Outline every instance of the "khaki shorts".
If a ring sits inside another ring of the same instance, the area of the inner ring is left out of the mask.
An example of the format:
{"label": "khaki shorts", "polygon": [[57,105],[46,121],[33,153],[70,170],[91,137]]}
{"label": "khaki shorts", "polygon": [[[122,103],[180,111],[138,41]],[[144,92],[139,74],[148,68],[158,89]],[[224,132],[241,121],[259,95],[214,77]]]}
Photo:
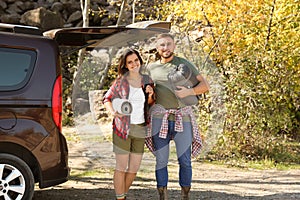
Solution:
{"label": "khaki shorts", "polygon": [[143,125],[140,125],[130,124],[130,131],[127,139],[125,140],[113,133],[113,152],[117,153],[118,154],[139,153],[141,154],[144,153],[144,149],[146,132],[146,127],[143,123]]}

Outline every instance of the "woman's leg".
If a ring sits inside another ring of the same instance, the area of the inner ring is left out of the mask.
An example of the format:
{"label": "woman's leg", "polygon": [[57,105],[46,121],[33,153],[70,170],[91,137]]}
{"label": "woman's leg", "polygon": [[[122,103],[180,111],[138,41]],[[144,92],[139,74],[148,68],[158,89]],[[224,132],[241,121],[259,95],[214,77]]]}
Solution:
{"label": "woman's leg", "polygon": [[125,193],[127,193],[134,180],[139,169],[141,164],[143,154],[130,153],[129,158],[129,165],[127,171],[125,175]]}
{"label": "woman's leg", "polygon": [[131,142],[130,143],[130,151],[128,161],[128,167],[126,171],[125,178],[125,193],[127,193],[135,178],[138,171],[140,167],[144,151],[145,141],[146,129],[144,125],[142,125],[130,124],[130,132],[128,138]]}
{"label": "woman's leg", "polygon": [[121,196],[125,194],[125,183],[126,171],[128,163],[129,158],[129,154],[115,154],[116,160],[116,165],[113,180],[116,196]]}

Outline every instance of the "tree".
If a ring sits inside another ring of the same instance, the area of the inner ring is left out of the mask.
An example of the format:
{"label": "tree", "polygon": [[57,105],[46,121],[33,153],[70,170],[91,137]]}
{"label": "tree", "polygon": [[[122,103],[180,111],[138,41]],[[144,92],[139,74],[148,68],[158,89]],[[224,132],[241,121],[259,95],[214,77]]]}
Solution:
{"label": "tree", "polygon": [[160,14],[165,19],[170,16],[174,25],[178,26],[180,30],[189,34],[195,31],[202,32],[202,36],[197,39],[202,48],[197,48],[208,53],[212,48],[211,57],[216,64],[225,81],[224,85],[226,101],[226,121],[224,125],[224,134],[220,135],[218,144],[215,148],[218,157],[240,157],[248,159],[260,159],[269,158],[275,161],[292,161],[299,162],[300,106],[300,67],[299,63],[300,43],[299,39],[300,35],[299,26],[300,17],[299,12],[298,0],[252,0],[238,1],[226,0],[222,1],[212,0],[178,0],[161,6]]}
{"label": "tree", "polygon": [[90,0],[85,0],[83,3],[83,0],[80,0],[81,7],[83,20],[83,27],[88,27],[89,25],[89,14],[90,4]]}
{"label": "tree", "polygon": [[[78,75],[77,77],[78,73],[80,75],[83,66],[82,65],[85,55],[86,52],[85,49],[80,49],[78,53],[77,64],[77,69],[74,73],[73,76],[73,80],[72,99],[72,103],[73,109],[76,105],[76,103],[75,101],[78,96],[79,87],[79,81],[80,79]],[[80,0],[81,9],[82,11],[83,23],[83,27],[88,27],[89,25],[89,14],[90,4],[90,0]]]}
{"label": "tree", "polygon": [[127,4],[127,0],[122,0],[122,2],[119,14],[118,20],[116,26],[119,26],[121,23],[121,19],[122,21],[123,17],[125,10],[125,5]]}

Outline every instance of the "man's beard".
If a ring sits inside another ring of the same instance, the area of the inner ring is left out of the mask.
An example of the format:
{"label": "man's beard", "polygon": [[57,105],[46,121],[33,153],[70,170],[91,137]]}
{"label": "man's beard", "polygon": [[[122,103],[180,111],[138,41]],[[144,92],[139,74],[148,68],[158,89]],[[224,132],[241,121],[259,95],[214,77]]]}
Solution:
{"label": "man's beard", "polygon": [[160,55],[162,58],[167,59],[173,56],[174,53],[173,52],[169,52],[171,53],[166,56],[163,55],[165,54]]}

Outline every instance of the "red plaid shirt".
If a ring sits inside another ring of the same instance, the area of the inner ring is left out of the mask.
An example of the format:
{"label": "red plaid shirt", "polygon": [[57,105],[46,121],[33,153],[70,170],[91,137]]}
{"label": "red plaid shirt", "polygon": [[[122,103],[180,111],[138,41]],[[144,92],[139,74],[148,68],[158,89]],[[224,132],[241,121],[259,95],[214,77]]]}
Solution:
{"label": "red plaid shirt", "polygon": [[162,123],[161,129],[160,130],[159,137],[164,138],[166,138],[168,133],[168,118],[169,114],[174,114],[175,116],[175,131],[182,132],[183,132],[183,126],[182,119],[183,121],[183,116],[190,116],[193,130],[192,152],[192,154],[195,158],[200,153],[202,146],[202,141],[200,135],[200,134],[193,111],[191,106],[187,106],[179,109],[169,109],[167,110],[161,106],[156,104],[152,107],[151,112],[151,118],[146,139],[146,145],[149,149],[155,156],[155,150],[154,145],[152,139],[152,121],[153,115],[162,114],[163,114]]}
{"label": "red plaid shirt", "polygon": [[[108,102],[112,102],[113,99],[118,98],[124,99],[128,99],[129,95],[129,89],[130,91],[129,83],[125,76],[121,78],[117,79],[113,82],[113,84],[112,85],[106,93],[103,99],[103,103]],[[129,131],[130,125],[130,118],[129,114],[121,117],[114,117],[112,124],[113,126],[114,133],[118,135],[120,137],[124,139],[127,139]],[[149,76],[145,75],[142,76],[141,85],[143,89],[144,85],[149,83],[153,83],[152,78],[151,80]]]}

